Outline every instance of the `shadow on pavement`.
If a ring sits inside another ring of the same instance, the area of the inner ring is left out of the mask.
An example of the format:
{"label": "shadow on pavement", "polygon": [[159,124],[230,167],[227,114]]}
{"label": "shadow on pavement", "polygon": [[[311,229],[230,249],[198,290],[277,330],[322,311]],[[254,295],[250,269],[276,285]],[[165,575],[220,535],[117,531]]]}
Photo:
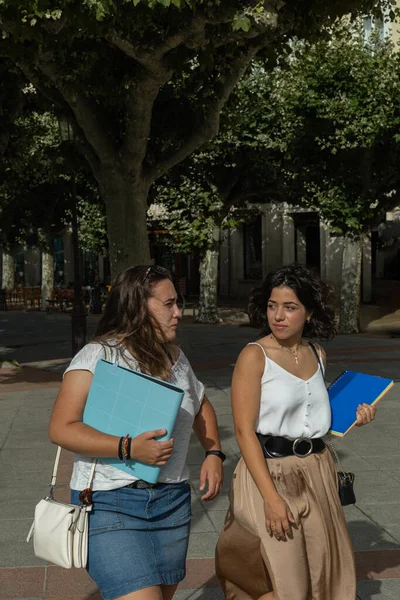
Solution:
{"label": "shadow on pavement", "polygon": [[26,385],[28,389],[33,389],[37,386],[43,387],[43,384],[55,384],[51,387],[56,387],[61,381],[61,374],[56,372],[51,372],[51,371],[22,366],[20,369],[2,369],[0,372],[0,383],[3,392],[12,391],[11,386],[22,385]]}
{"label": "shadow on pavement", "polygon": [[[394,542],[392,543],[382,536],[382,529],[370,522],[364,521],[348,521],[348,528],[352,540],[363,539],[363,552],[356,552],[356,568],[358,584],[358,597],[362,600],[373,600],[381,593],[382,583],[381,579],[393,578],[397,578],[400,565],[400,544]],[[384,546],[384,550],[380,549]],[[367,585],[364,584],[368,581]]]}

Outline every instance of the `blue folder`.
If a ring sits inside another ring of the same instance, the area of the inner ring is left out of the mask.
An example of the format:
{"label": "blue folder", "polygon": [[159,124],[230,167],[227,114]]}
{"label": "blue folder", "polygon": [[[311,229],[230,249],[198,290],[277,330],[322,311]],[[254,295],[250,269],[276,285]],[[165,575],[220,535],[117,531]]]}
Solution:
{"label": "blue folder", "polygon": [[389,379],[377,376],[346,370],[329,386],[328,391],[332,414],[332,421],[330,433],[337,436],[342,437],[348,433],[356,424],[356,413],[358,405],[364,403],[372,405],[376,404],[390,389],[393,385],[393,381]]}
{"label": "blue folder", "polygon": [[[97,362],[83,416],[83,422],[100,431],[117,436],[129,435],[135,437],[143,432],[160,429],[166,429],[167,433],[157,440],[162,442],[171,438],[175,423],[184,394],[183,390],[165,381],[118,365],[105,360],[101,359]],[[101,462],[114,466],[138,478],[151,483],[156,483],[159,475],[160,467],[131,460],[125,463],[117,458],[100,458]]]}

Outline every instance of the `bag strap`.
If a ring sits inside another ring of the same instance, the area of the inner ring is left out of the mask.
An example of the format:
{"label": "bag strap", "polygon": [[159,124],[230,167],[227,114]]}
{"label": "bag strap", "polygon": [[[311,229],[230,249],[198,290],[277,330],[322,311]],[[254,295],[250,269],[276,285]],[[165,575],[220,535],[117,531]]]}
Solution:
{"label": "bag strap", "polygon": [[320,356],[314,344],[310,342],[308,342],[313,352],[314,353],[321,370],[321,372],[325,380],[324,372],[324,368],[320,358]]}
{"label": "bag strap", "polygon": [[[331,452],[340,468],[342,474],[343,472],[343,478],[338,472],[339,480],[344,481],[347,474],[343,467],[341,462],[336,448],[333,442],[331,433],[328,433],[328,442]],[[322,374],[324,374],[321,362],[320,357],[314,345],[310,341],[309,344],[313,351],[317,359],[321,369]]]}
{"label": "bag strap", "polygon": [[[52,476],[50,484],[50,488],[49,497],[53,499],[54,494],[54,490],[56,486],[56,482],[59,463],[62,447],[58,446],[54,464],[53,469]],[[87,488],[91,488],[92,486],[97,459],[93,457],[91,467],[88,479]]]}

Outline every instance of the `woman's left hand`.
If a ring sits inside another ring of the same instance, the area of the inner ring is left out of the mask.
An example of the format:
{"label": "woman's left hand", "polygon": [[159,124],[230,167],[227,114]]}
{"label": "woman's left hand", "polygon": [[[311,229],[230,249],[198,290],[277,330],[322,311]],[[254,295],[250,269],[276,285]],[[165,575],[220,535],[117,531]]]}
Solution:
{"label": "woman's left hand", "polygon": [[205,459],[202,465],[200,476],[200,491],[204,491],[207,483],[208,485],[208,490],[201,498],[201,500],[208,501],[213,500],[220,493],[223,481],[223,467],[221,459],[217,456],[213,455],[208,455]]}
{"label": "woman's left hand", "polygon": [[356,424],[359,427],[364,425],[370,422],[375,419],[376,411],[375,407],[365,403],[358,406],[356,414],[357,421]]}

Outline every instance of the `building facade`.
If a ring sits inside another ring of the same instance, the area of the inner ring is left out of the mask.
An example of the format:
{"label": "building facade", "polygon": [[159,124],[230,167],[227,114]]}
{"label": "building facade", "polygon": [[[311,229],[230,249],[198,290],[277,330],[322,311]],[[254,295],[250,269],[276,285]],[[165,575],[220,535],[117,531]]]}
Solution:
{"label": "building facade", "polygon": [[[297,208],[284,203],[279,205],[267,204],[258,206],[259,213],[250,224],[244,224],[236,229],[223,232],[220,253],[220,272],[219,291],[222,296],[244,298],[248,297],[250,290],[266,273],[283,265],[298,262],[316,270],[325,279],[331,282],[338,291],[340,289],[343,252],[343,238],[334,232],[320,219],[318,214],[307,209]],[[362,270],[362,300],[369,303],[372,299],[372,276],[384,277],[383,261],[386,253],[378,250],[375,231],[371,236],[365,237],[363,241]]]}

